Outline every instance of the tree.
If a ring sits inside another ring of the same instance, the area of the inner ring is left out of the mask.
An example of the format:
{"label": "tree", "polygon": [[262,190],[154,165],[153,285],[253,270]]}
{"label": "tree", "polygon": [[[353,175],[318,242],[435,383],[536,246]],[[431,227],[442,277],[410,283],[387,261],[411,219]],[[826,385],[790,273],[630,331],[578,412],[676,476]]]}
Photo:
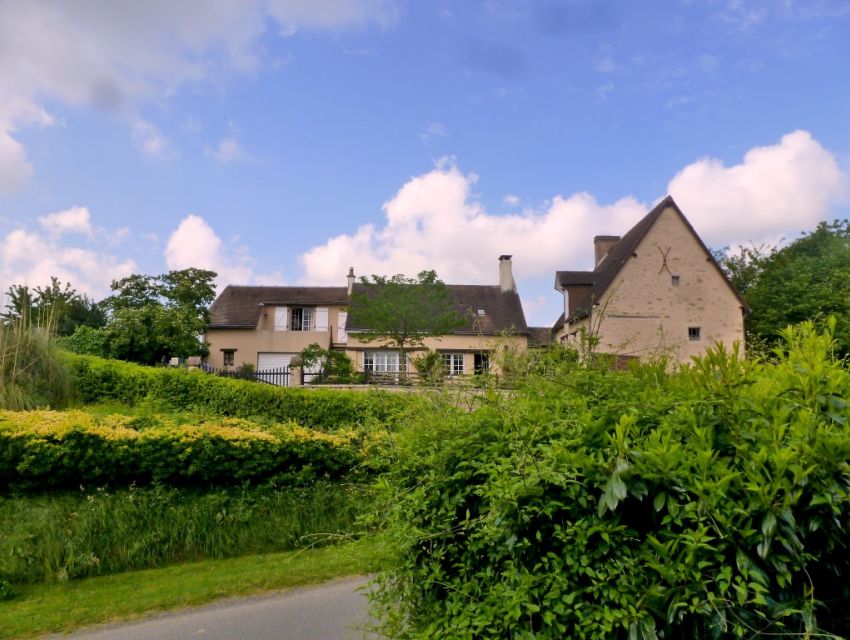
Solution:
{"label": "tree", "polygon": [[113,282],[111,286],[114,293],[103,302],[111,314],[104,330],[107,349],[113,357],[143,363],[154,364],[173,356],[207,355],[208,351],[201,338],[209,321],[209,306],[215,296],[213,281],[217,274],[212,271],[191,268],[154,276],[135,274]]}
{"label": "tree", "polygon": [[789,325],[808,320],[825,320],[829,315],[836,318],[835,340],[838,351],[844,355],[850,354],[850,223],[846,220],[819,224],[816,229],[770,255],[761,263],[758,277],[744,294],[751,311],[747,319],[748,334],[754,339],[763,341],[769,345],[778,341],[779,332]]}
{"label": "tree", "polygon": [[448,289],[433,270],[419,272],[417,278],[409,278],[399,274],[389,277],[373,275],[369,278],[361,277],[362,291],[353,292],[348,325],[358,327],[356,337],[363,342],[383,341],[384,345],[399,350],[402,366],[410,349],[424,346],[424,338],[448,334],[463,324],[463,318],[453,308]]}
{"label": "tree", "polygon": [[49,328],[58,336],[70,336],[80,326],[99,328],[104,326],[106,318],[103,308],[85,295],[81,295],[68,283],[62,283],[57,277],[51,277],[50,285],[46,287],[36,287],[32,289],[25,285],[12,285],[7,292],[8,301],[2,318],[7,321],[27,315],[35,325]]}
{"label": "tree", "polygon": [[736,252],[731,252],[728,246],[721,249],[712,251],[713,256],[735,289],[745,298],[749,290],[757,281],[768,259],[777,251],[777,246],[763,244],[758,246],[743,246]]}

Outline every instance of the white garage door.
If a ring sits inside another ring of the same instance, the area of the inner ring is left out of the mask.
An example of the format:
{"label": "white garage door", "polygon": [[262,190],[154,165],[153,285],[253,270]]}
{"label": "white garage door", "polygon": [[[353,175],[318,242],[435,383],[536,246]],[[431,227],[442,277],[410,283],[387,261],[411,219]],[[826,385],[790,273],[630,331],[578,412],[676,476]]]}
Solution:
{"label": "white garage door", "polygon": [[[284,369],[288,369],[291,359],[297,354],[293,353],[259,353],[258,357],[257,372],[265,372],[278,371]],[[268,377],[267,382],[281,386],[289,386],[289,377],[282,375],[272,375]]]}

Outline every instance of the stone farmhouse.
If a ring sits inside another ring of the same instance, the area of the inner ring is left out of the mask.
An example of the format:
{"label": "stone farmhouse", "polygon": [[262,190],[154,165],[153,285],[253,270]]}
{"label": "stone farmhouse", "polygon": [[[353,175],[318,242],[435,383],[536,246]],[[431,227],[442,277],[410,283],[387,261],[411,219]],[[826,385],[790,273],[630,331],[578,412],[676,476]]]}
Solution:
{"label": "stone farmhouse", "polygon": [[[447,285],[455,309],[466,321],[450,335],[426,339],[425,346],[440,353],[449,375],[473,374],[490,370],[490,355],[497,344],[522,350],[554,343],[581,346],[592,336],[597,351],[627,358],[663,355],[684,363],[718,341],[730,347],[734,341],[742,342],[745,304],[674,201],[668,196],[623,236],[598,236],[594,239],[595,265],[592,271],[557,271],[554,288],[563,295],[564,311],[552,327],[528,327],[512,273],[511,255],[499,257],[499,285]],[[360,287],[351,268],[344,287],[287,286],[227,286],[211,306],[211,323],[205,337],[211,348],[207,364],[216,368],[237,368],[248,362],[259,370],[287,367],[294,356],[311,344],[346,352],[359,371],[394,372],[403,368],[398,353],[377,342],[360,341],[357,334],[364,329],[349,322],[348,313],[352,293]]]}
{"label": "stone farmhouse", "polygon": [[672,198],[668,196],[623,236],[598,236],[594,239],[595,267],[592,271],[558,271],[555,275],[555,289],[563,294],[564,311],[552,328],[552,340],[565,344],[578,344],[589,336],[597,342],[596,351],[626,358],[664,355],[684,363],[718,342],[730,346],[737,340],[743,347],[746,305]]}

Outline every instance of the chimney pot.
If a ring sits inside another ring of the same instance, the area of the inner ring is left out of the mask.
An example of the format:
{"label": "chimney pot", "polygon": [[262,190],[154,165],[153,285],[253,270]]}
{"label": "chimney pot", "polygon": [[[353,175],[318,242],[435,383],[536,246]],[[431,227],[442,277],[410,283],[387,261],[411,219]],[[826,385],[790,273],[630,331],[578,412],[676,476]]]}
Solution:
{"label": "chimney pot", "polygon": [[353,267],[350,267],[349,272],[347,276],[347,294],[349,297],[352,295],[355,278],[354,270]]}

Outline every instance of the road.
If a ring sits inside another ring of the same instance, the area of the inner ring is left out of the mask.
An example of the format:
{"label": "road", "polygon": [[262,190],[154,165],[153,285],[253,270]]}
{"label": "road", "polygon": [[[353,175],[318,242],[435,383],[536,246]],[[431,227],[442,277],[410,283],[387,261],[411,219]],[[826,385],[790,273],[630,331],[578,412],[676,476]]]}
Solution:
{"label": "road", "polygon": [[340,580],[313,587],[295,589],[287,592],[248,598],[230,599],[208,606],[167,613],[130,624],[112,625],[65,636],[54,636],[78,640],[359,640],[365,638],[374,640],[378,636],[366,634],[361,628],[367,621],[367,599],[361,588],[367,584],[367,578],[360,577]]}

